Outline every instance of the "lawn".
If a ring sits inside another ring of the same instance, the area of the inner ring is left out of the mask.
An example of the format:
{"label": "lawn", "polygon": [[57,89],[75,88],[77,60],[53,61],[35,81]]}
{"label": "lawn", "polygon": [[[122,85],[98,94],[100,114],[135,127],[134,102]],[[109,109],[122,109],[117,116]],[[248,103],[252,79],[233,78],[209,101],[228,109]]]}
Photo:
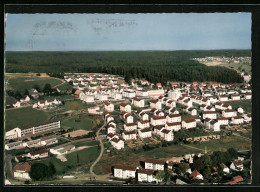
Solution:
{"label": "lawn", "polygon": [[[54,157],[52,157],[48,159],[40,161],[40,163],[43,163],[47,165],[51,162],[53,163],[55,167],[57,172],[55,173],[59,174],[63,174],[78,166],[83,165],[87,165],[95,161],[98,156],[100,152],[97,149],[97,147],[93,147],[85,149],[75,152],[65,155],[68,161],[64,162],[62,162],[58,159]],[[78,153],[79,163],[77,163],[77,162],[77,155]]]}
{"label": "lawn", "polygon": [[[90,118],[79,119],[75,117],[70,119],[69,119],[62,122],[62,126],[67,127],[74,128],[74,130],[82,129],[86,130],[90,130],[92,128],[94,124],[93,125],[93,120],[89,119]],[[78,120],[80,121],[77,121]]]}
{"label": "lawn", "polygon": [[240,100],[242,101],[237,101],[226,102],[224,103],[228,104],[232,106],[232,108],[237,108],[241,106],[246,112],[251,113],[252,111],[252,101],[250,100]]}
{"label": "lawn", "polygon": [[6,94],[5,101],[5,105],[10,105],[14,103],[15,102],[15,98],[11,97]]}
{"label": "lawn", "polygon": [[30,89],[36,84],[38,84],[42,90],[46,83],[50,83],[52,85],[50,86],[55,86],[61,83],[62,83],[62,81],[57,79],[55,79],[48,77],[27,77],[17,76],[15,77],[11,77],[6,78],[6,81],[8,81],[6,89],[11,89],[15,91],[19,91],[22,95],[23,94],[25,89],[31,90]]}
{"label": "lawn", "polygon": [[76,110],[87,109],[87,105],[84,103],[81,102],[83,101],[77,100],[73,101],[66,101],[65,104],[65,109],[68,110]]}
{"label": "lawn", "polygon": [[65,83],[59,86],[57,86],[58,89],[62,91],[70,91],[74,88],[67,82],[65,82]]}
{"label": "lawn", "polygon": [[10,110],[5,111],[5,125],[6,131],[7,131],[14,128],[18,126],[19,127],[33,124],[47,120],[50,116],[52,114],[39,110],[37,110],[29,107],[27,108],[22,108],[18,109]]}

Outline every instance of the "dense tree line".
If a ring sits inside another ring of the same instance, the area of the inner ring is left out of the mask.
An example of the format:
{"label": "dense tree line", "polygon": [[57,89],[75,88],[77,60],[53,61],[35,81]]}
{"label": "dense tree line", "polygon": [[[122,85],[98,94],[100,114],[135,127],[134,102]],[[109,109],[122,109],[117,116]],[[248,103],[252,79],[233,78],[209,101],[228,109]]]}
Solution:
{"label": "dense tree line", "polygon": [[64,72],[91,73],[104,73],[115,74],[125,76],[127,80],[134,78],[144,78],[153,83],[160,82],[165,85],[169,80],[176,81],[192,82],[193,81],[213,81],[225,83],[231,83],[242,82],[242,79],[238,73],[234,70],[218,66],[207,66],[190,59],[195,57],[216,56],[224,56],[228,57],[235,56],[250,56],[251,54],[250,50],[211,50],[209,51],[108,51],[68,52],[6,52],[6,72],[13,73],[17,72],[22,73],[32,72],[39,73],[45,72],[51,74],[52,76],[60,78]]}

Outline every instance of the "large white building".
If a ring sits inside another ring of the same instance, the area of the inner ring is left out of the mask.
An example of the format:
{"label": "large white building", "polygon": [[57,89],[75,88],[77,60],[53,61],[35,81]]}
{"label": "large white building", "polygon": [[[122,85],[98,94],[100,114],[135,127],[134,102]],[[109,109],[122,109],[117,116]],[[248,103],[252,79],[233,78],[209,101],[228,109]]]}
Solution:
{"label": "large white building", "polygon": [[122,179],[135,178],[136,169],[137,168],[133,166],[121,165],[115,165],[114,168],[114,177],[120,178]]}
{"label": "large white building", "polygon": [[10,139],[14,139],[19,138],[23,136],[30,135],[32,135],[43,132],[52,131],[59,129],[60,129],[60,121],[58,120],[52,120],[50,121],[42,122],[34,125],[32,126],[25,126],[20,128],[18,127],[6,132],[5,137],[5,139],[9,140]]}

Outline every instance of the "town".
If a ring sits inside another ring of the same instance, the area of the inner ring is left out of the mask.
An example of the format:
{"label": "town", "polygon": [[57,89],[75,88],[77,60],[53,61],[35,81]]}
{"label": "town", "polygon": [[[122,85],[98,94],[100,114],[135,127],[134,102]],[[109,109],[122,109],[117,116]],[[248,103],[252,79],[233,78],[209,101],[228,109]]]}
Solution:
{"label": "town", "polygon": [[[33,181],[48,177],[36,175],[35,170],[41,167],[43,161],[49,177],[54,176],[58,168],[51,159],[67,166],[69,161],[80,165],[81,151],[93,149],[97,155],[87,162],[89,165],[85,174],[97,181],[110,183],[125,182],[132,184],[156,184],[160,183],[183,184],[206,183],[241,184],[250,182],[250,171],[251,162],[250,149],[241,149],[242,146],[233,146],[232,141],[226,147],[209,151],[206,143],[215,142],[219,143],[230,138],[237,138],[245,142],[251,142],[251,111],[247,109],[251,104],[251,83],[247,81],[239,84],[225,84],[213,82],[169,82],[165,85],[159,82],[154,84],[144,79],[131,79],[131,83],[127,83],[123,77],[118,75],[87,73],[65,73],[60,80],[72,88],[71,93],[66,90],[66,100],[58,86],[45,85],[45,96],[34,88],[30,89],[20,100],[16,100],[5,110],[10,111],[27,108],[46,113],[52,113],[53,116],[45,121],[38,122],[34,124],[29,123],[6,129],[5,138],[5,148],[8,161],[6,179],[15,179],[29,185]],[[138,154],[139,151],[151,151],[155,148],[161,147],[161,151],[166,147],[176,148],[181,147],[190,147],[191,153],[184,151],[179,157],[168,155],[172,158],[145,158],[138,163],[128,162],[120,163],[114,162],[106,165],[112,169],[105,179],[100,177],[95,171],[106,154],[122,154],[128,151]],[[72,179],[77,180],[72,172],[63,171],[59,175],[60,180]],[[49,94],[54,91],[58,96],[47,97]],[[66,104],[71,108],[67,111]]]}

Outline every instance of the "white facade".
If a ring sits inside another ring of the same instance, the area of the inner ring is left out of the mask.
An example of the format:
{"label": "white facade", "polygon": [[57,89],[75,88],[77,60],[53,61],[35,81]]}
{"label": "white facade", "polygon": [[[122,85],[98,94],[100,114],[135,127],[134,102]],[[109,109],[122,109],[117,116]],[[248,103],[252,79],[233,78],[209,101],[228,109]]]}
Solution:
{"label": "white facade", "polygon": [[152,117],[151,120],[151,125],[155,126],[158,125],[165,125],[166,121],[166,117],[164,116],[155,116],[157,117]]}
{"label": "white facade", "polygon": [[182,121],[182,128],[188,129],[192,128],[195,128],[196,126],[196,120],[186,120]]}

